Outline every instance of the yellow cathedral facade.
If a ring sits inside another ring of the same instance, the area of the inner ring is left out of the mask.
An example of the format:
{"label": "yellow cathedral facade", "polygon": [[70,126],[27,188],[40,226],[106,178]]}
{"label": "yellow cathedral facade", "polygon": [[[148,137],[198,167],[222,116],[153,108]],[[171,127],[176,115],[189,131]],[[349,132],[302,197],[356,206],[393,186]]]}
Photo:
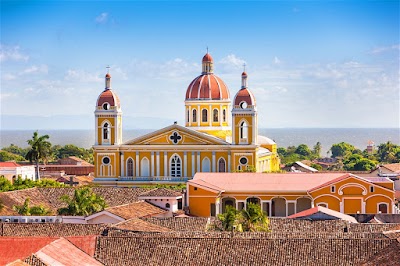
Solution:
{"label": "yellow cathedral facade", "polygon": [[192,179],[197,172],[239,172],[243,171],[272,172],[279,170],[279,160],[276,143],[267,137],[258,135],[258,121],[256,99],[247,86],[247,72],[243,72],[241,78],[241,86],[231,102],[229,89],[222,79],[214,74],[214,65],[212,56],[207,52],[202,61],[202,73],[188,85],[185,100],[185,126],[174,124],[125,142],[122,141],[122,112],[120,100],[111,86],[111,76],[108,72],[105,77],[105,89],[99,96],[96,103],[95,116],[95,142],[94,146],[95,174],[94,183],[109,186],[131,186],[139,184],[185,182]]}

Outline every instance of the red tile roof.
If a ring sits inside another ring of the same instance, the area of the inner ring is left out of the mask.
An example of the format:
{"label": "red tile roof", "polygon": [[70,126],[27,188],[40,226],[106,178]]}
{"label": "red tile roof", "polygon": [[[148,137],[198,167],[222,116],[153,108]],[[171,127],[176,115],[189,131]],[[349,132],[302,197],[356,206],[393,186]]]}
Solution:
{"label": "red tile roof", "polygon": [[380,166],[386,168],[393,172],[398,173],[400,173],[400,163],[395,163],[391,164],[387,164]]}
{"label": "red tile roof", "polygon": [[166,213],[167,211],[163,209],[145,201],[140,201],[132,203],[118,206],[106,208],[105,210],[111,213],[127,220],[127,219],[143,217],[149,217],[160,214]]}
{"label": "red tile roof", "polygon": [[276,174],[254,173],[196,173],[193,180],[191,180],[187,183],[202,186],[206,186],[207,184],[215,189],[218,188],[222,189],[228,192],[233,191],[245,191],[249,192],[260,191],[275,191],[273,192],[294,191],[305,192],[311,189],[319,186],[343,176],[343,173],[311,173],[313,174],[305,173],[294,173]]}
{"label": "red tile roof", "polygon": [[335,217],[338,219],[345,220],[353,223],[357,223],[357,220],[353,217],[324,207],[318,206],[316,206],[316,207],[308,209],[292,215],[291,215],[286,218],[302,218],[310,216],[314,214],[321,213],[323,213],[327,215]]}
{"label": "red tile roof", "polygon": [[9,168],[13,167],[11,168],[16,167],[21,167],[21,165],[20,165],[15,162],[0,162],[0,167],[11,167]]}

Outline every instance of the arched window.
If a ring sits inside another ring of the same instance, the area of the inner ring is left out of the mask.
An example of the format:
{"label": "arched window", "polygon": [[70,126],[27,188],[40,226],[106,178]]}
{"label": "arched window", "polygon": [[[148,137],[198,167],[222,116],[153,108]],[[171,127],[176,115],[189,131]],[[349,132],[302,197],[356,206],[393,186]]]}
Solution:
{"label": "arched window", "polygon": [[248,127],[246,122],[244,120],[242,123],[241,121],[240,128],[240,139],[247,139],[248,137]]}
{"label": "arched window", "polygon": [[226,122],[226,109],[223,109],[223,122]]}
{"label": "arched window", "polygon": [[213,112],[213,122],[218,122],[219,120],[218,109],[214,109]]}
{"label": "arched window", "polygon": [[103,139],[105,140],[109,140],[110,134],[109,135],[110,131],[110,128],[108,123],[104,123],[103,128]]}
{"label": "arched window", "polygon": [[220,158],[218,162],[218,172],[226,172],[225,164],[225,160],[222,158]]}
{"label": "arched window", "polygon": [[176,154],[171,157],[170,166],[170,173],[171,177],[181,177],[181,158],[177,155]]}
{"label": "arched window", "polygon": [[381,213],[388,213],[388,204],[386,203],[380,203],[378,206],[378,212]]}
{"label": "arched window", "polygon": [[134,170],[134,162],[132,158],[129,158],[127,161],[127,176],[133,176]]}
{"label": "arched window", "polygon": [[209,158],[205,157],[202,162],[202,172],[210,172],[211,168],[210,166],[210,162]]}
{"label": "arched window", "polygon": [[141,161],[141,176],[144,177],[148,177],[150,174],[149,159],[148,161],[147,157],[144,157]]}
{"label": "arched window", "polygon": [[207,109],[203,109],[202,112],[202,122],[207,122]]}
{"label": "arched window", "polygon": [[170,204],[168,203],[167,202],[165,206],[168,210],[170,208]]}
{"label": "arched window", "polygon": [[195,109],[193,109],[192,113],[193,119],[192,117],[192,122],[197,122],[197,110]]}

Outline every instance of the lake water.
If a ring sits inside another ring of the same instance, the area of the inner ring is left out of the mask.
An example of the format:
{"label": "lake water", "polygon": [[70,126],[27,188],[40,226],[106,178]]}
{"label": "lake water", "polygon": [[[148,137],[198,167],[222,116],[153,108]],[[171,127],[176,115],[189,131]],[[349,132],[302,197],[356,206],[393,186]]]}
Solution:
{"label": "lake water", "polygon": [[[360,149],[364,150],[370,140],[374,142],[376,146],[382,143],[389,141],[400,146],[400,128],[373,128],[371,129],[361,128],[352,129],[346,128],[272,128],[270,129],[259,129],[259,134],[266,136],[272,139],[277,143],[279,147],[297,146],[300,144],[306,144],[311,148],[319,141],[322,145],[322,156],[328,151],[333,144],[343,142],[349,143]],[[80,147],[89,148],[93,145],[95,138],[93,130],[40,130],[39,135],[48,134],[50,137],[50,141],[53,145],[57,144],[62,145],[69,144],[73,144]],[[32,138],[33,130],[1,130],[0,147],[4,147],[13,144],[22,147],[27,147],[27,140]],[[153,131],[144,129],[142,130],[124,130],[123,136],[124,142],[134,138]]]}

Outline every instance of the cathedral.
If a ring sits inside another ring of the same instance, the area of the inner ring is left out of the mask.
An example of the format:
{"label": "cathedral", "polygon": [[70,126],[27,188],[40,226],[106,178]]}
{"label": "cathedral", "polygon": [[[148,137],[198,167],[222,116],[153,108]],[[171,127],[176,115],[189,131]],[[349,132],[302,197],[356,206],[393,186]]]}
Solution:
{"label": "cathedral", "polygon": [[111,76],[108,72],[105,77],[105,88],[97,99],[95,112],[95,142],[94,146],[95,172],[95,184],[110,186],[132,186],[140,184],[185,182],[193,178],[196,172],[239,172],[243,171],[272,172],[279,170],[279,160],[276,143],[267,137],[258,135],[258,120],[256,99],[248,87],[247,74],[244,70],[241,76],[241,84],[232,102],[230,96],[229,89],[222,79],[214,74],[214,62],[208,51],[202,60],[202,72],[189,85],[186,91],[185,104],[185,126],[174,124],[125,142],[122,141],[122,112],[120,100],[111,85]]}

